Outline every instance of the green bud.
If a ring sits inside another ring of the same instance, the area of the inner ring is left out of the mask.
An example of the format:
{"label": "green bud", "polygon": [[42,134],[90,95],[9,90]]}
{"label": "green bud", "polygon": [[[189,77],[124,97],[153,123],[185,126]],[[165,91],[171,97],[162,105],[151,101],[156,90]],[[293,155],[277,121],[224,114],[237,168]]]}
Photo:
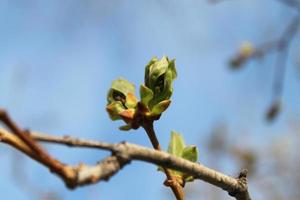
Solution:
{"label": "green bud", "polygon": [[163,112],[168,108],[171,102],[170,100],[165,100],[163,101],[162,101],[159,103],[155,105],[154,106],[151,111],[151,115],[154,116],[160,115]]}
{"label": "green bud", "polygon": [[129,124],[125,125],[118,128],[123,131],[128,131],[133,127]]}
{"label": "green bud", "polygon": [[109,116],[112,120],[117,120],[122,119],[120,115],[124,110],[125,112],[125,109],[123,105],[120,101],[116,101],[106,106],[106,111],[108,112]]}
{"label": "green bud", "polygon": [[164,100],[168,100],[171,96],[173,91],[172,83],[176,77],[177,75],[176,69],[175,66],[175,60],[170,60],[165,56],[160,60],[154,57],[151,60],[147,65],[145,71],[145,86],[151,90],[152,90],[153,94],[153,98],[152,98],[149,103],[149,107],[151,110],[153,106]]}
{"label": "green bud", "polygon": [[152,99],[154,94],[153,94],[152,90],[145,86],[146,85],[142,85],[140,86],[140,90],[141,102],[146,106],[148,106],[149,103]]}
{"label": "green bud", "polygon": [[181,157],[182,152],[185,146],[185,143],[183,137],[182,138],[181,134],[177,133],[174,131],[172,131],[171,134],[171,136],[168,148],[168,153],[169,153],[176,156]]}
{"label": "green bud", "polygon": [[197,162],[198,156],[198,150],[196,146],[192,145],[185,147],[182,152],[182,158],[183,158],[192,162]]}
{"label": "green bud", "polygon": [[[198,158],[198,151],[197,147],[193,145],[187,146],[185,146],[185,143],[183,138],[181,134],[180,134],[173,131],[171,133],[171,137],[168,148],[168,153],[169,153],[173,155],[188,160],[192,162],[197,162]],[[192,182],[194,179],[194,177],[188,174],[178,171],[174,170],[170,170],[171,175],[175,177],[176,181],[183,186],[184,186],[186,182]],[[158,166],[158,170],[161,171],[164,169]]]}
{"label": "green bud", "polygon": [[134,94],[135,93],[135,89],[134,85],[130,83],[127,80],[120,78],[113,82],[107,96],[107,100],[108,102],[106,108],[107,111],[109,115],[112,120],[117,120],[124,119],[122,120],[126,122],[126,126],[120,127],[121,130],[129,130],[131,127],[131,123],[133,120],[135,114],[135,110],[137,105],[137,99]]}
{"label": "green bud", "polygon": [[135,88],[133,84],[129,82],[126,79],[120,78],[113,82],[107,96],[108,105],[112,103],[113,102],[118,101],[122,103],[125,108],[132,108],[136,106],[137,102],[137,100],[134,94],[135,92]]}

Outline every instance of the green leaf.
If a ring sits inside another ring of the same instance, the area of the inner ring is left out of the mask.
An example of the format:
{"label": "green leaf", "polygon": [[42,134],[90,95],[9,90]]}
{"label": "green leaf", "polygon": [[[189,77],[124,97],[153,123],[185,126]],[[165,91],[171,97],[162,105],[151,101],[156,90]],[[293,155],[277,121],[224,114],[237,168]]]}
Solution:
{"label": "green leaf", "polygon": [[177,75],[177,73],[175,63],[175,59],[172,59],[170,62],[169,67],[172,73],[172,78],[175,79],[176,79]]}
{"label": "green leaf", "polygon": [[135,91],[135,86],[131,83],[126,80],[127,79],[120,78],[113,81],[110,89],[107,96],[108,104],[109,104],[115,101],[120,101],[124,103],[126,102],[126,99],[129,93],[134,95]]}
{"label": "green leaf", "polygon": [[140,88],[140,92],[141,102],[146,106],[148,106],[149,101],[151,101],[153,97],[153,93],[151,89],[150,89],[144,85],[141,85]]}
{"label": "green leaf", "polygon": [[153,64],[158,61],[157,57],[153,57],[146,66],[145,71],[145,78],[144,76],[145,85],[148,86],[150,85],[150,69],[151,69]]}
{"label": "green leaf", "polygon": [[148,108],[152,109],[155,105],[164,100],[170,99],[171,96],[173,92],[173,88],[172,84],[177,75],[175,64],[175,60],[169,60],[169,58],[165,56],[160,60],[156,59],[158,58],[153,58],[147,65],[145,71],[145,86],[149,88],[153,93],[153,97],[148,104]]}
{"label": "green leaf", "polygon": [[183,149],[181,157],[192,162],[197,162],[198,158],[198,148],[196,147],[197,146],[192,145],[188,146]]}
{"label": "green leaf", "polygon": [[193,182],[194,181],[194,177],[192,176],[188,176],[184,178],[184,181],[187,182]]}
{"label": "green leaf", "polygon": [[132,128],[130,124],[125,125],[118,128],[123,131],[128,131]]}
{"label": "green leaf", "polygon": [[128,123],[132,122],[133,118],[134,120],[135,113],[135,109],[129,108],[131,109],[127,109],[120,113],[119,114],[126,123]]}
{"label": "green leaf", "polygon": [[119,91],[126,95],[126,94],[131,93],[135,93],[135,88],[134,84],[130,83],[130,82],[123,78],[119,78],[114,81],[113,82],[111,88]]}
{"label": "green leaf", "polygon": [[150,85],[148,85],[152,88],[154,88],[157,84],[157,79],[167,71],[169,65],[169,61],[167,57],[166,56],[162,56],[164,57],[160,60],[157,60],[155,63],[154,61],[150,67],[150,74],[149,78],[151,79],[149,81]]}
{"label": "green leaf", "polygon": [[116,120],[121,119],[121,116],[119,114],[123,112],[125,109],[120,101],[115,101],[117,102],[112,102],[112,103],[106,106],[106,111],[108,112],[109,116],[112,120]]}
{"label": "green leaf", "polygon": [[[190,161],[195,163],[198,159],[198,151],[197,147],[193,145],[185,146],[185,143],[181,134],[180,134],[173,131],[171,133],[171,137],[169,145],[168,150],[169,153],[175,156],[177,156]],[[184,187],[185,183],[188,182],[192,182],[195,178],[189,174],[185,173],[175,170],[170,170],[171,175],[172,175],[181,186]],[[162,172],[162,170],[161,166],[157,169]]]}
{"label": "green leaf", "polygon": [[185,146],[184,140],[183,140],[182,136],[178,133],[177,133],[174,131],[171,132],[171,137],[170,142],[168,148],[168,152],[173,155],[180,157],[181,157],[182,152]]}
{"label": "green leaf", "polygon": [[171,102],[170,100],[165,100],[163,101],[162,101],[159,103],[155,105],[154,106],[151,111],[151,115],[154,116],[159,115],[166,110],[169,106]]}
{"label": "green leaf", "polygon": [[138,101],[136,97],[133,93],[128,93],[126,96],[126,100],[125,104],[127,108],[135,108],[137,104]]}

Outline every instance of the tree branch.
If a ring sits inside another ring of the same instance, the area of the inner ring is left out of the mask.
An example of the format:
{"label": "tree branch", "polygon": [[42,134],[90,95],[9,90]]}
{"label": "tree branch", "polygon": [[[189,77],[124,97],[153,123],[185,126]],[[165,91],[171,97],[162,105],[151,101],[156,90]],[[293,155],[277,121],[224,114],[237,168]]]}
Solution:
{"label": "tree branch", "polygon": [[51,156],[30,136],[29,131],[25,131],[20,128],[10,117],[6,112],[6,111],[0,108],[0,120],[13,132],[5,132],[4,129],[1,129],[0,140],[19,150],[48,168],[52,172],[59,176],[65,183],[68,188],[72,189],[79,186],[96,182],[100,180],[108,180],[110,176],[114,175],[124,165],[128,163],[126,159],[120,159],[121,157],[112,156],[105,159],[96,165],[94,166],[89,166],[84,164],[80,164],[77,166],[70,166],[63,163],[55,159]]}
{"label": "tree branch", "polygon": [[300,11],[300,2],[297,0],[276,0],[282,3],[282,4],[286,4],[285,5],[290,7],[291,8],[296,9],[299,13]]}
{"label": "tree branch", "polygon": [[[266,119],[271,121],[277,116],[281,109],[281,99],[283,91],[284,81],[285,74],[287,66],[287,60],[289,48],[291,43],[298,31],[300,23],[300,2],[297,0],[277,0],[278,2],[291,8],[296,10],[297,12],[296,16],[292,19],[290,21],[284,30],[282,34],[278,39],[263,43],[254,48],[249,47],[241,51],[233,57],[230,61],[230,66],[232,69],[236,69],[240,68],[247,62],[252,59],[260,58],[272,52],[278,52],[275,69],[275,73],[274,78],[272,95],[273,95],[271,104],[268,109],[266,113]],[[215,3],[220,3],[226,0],[210,0],[210,2]]]}
{"label": "tree branch", "polygon": [[[261,58],[268,54],[272,52],[278,52],[276,63],[274,70],[275,72],[273,85],[272,98],[272,102],[266,113],[266,120],[271,121],[277,116],[281,109],[281,99],[283,91],[284,82],[285,74],[287,66],[287,61],[289,50],[290,45],[298,32],[300,23],[300,14],[298,13],[289,23],[286,27],[281,35],[278,39],[266,42],[256,47],[249,46],[249,45],[240,50],[240,52],[235,55],[230,61],[230,67],[233,69],[238,69],[240,68],[251,59],[256,59]],[[281,0],[281,2],[285,2],[286,4],[290,5],[297,2],[291,1],[287,1]],[[296,5],[299,6],[300,2]]]}
{"label": "tree branch", "polygon": [[[107,180],[121,169],[126,164],[130,162],[128,161],[135,160],[144,161],[167,168],[185,172],[192,175],[196,178],[221,188],[227,192],[238,200],[251,200],[248,190],[246,178],[246,171],[241,172],[238,178],[234,178],[221,173],[212,169],[206,167],[198,163],[194,163],[189,161],[172,155],[165,152],[151,149],[137,145],[123,142],[122,143],[114,144],[104,142],[80,139],[68,136],[54,136],[35,132],[31,132],[31,137],[37,141],[53,143],[66,145],[72,147],[81,147],[99,149],[111,151],[113,155],[105,159],[95,166],[80,165],[75,167],[69,167],[78,174],[78,178],[74,180],[73,184],[79,186],[94,183],[101,180]],[[20,150],[31,157],[31,152],[21,140],[7,130],[0,128],[0,141],[8,144]]]}

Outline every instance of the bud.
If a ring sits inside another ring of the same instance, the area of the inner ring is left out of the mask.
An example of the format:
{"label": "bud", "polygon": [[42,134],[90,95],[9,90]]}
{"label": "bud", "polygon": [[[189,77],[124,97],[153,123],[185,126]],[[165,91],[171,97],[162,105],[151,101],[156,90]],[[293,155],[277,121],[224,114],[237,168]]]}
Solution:
{"label": "bud", "polygon": [[122,78],[113,81],[113,82],[107,96],[107,100],[108,102],[106,108],[107,111],[109,115],[112,120],[117,120],[122,119],[128,124],[133,118],[135,113],[135,109],[137,105],[137,99],[134,94],[135,93],[135,89],[134,85],[130,83],[126,80]]}
{"label": "bud", "polygon": [[170,60],[165,55],[160,61],[155,57],[151,59],[151,61],[146,65],[145,74],[145,85],[142,85],[140,89],[141,101],[146,107],[148,107],[151,112],[155,107],[155,115],[158,115],[166,109],[170,103],[169,100],[173,92],[173,88],[172,84],[177,75],[175,64],[175,60]]}
{"label": "bud", "polygon": [[254,52],[254,48],[251,42],[246,42],[248,41],[244,42],[243,42],[240,47],[239,53],[242,57],[247,58],[251,56],[252,56],[253,52]]}
{"label": "bud", "polygon": [[266,113],[266,117],[267,121],[272,122],[279,114],[282,108],[282,104],[280,100],[279,99],[275,99],[277,100],[274,100],[270,107],[268,109]]}
{"label": "bud", "polygon": [[170,100],[173,90],[172,84],[177,75],[175,67],[175,60],[169,60],[168,57],[164,57],[160,60],[153,58],[147,65],[145,71],[145,84],[140,86],[140,96],[142,100],[138,101],[134,94],[135,88],[133,84],[122,78],[115,80],[112,84],[107,96],[107,104],[106,109],[109,115],[112,120],[118,120],[122,119],[126,124],[119,129],[124,130],[136,129],[146,123],[152,122],[159,119],[161,115],[169,106],[171,102]]}
{"label": "bud", "polygon": [[[180,134],[173,131],[171,133],[171,137],[168,148],[168,153],[169,153],[173,155],[196,163],[198,159],[198,149],[196,146],[192,145],[186,146],[183,138],[181,134]],[[192,182],[195,178],[189,174],[175,170],[170,170],[171,174],[180,185],[184,186],[186,182]],[[163,168],[159,167],[158,170],[163,172]]]}
{"label": "bud", "polygon": [[245,41],[247,42],[243,42],[240,46],[238,54],[230,61],[230,65],[232,69],[236,69],[242,67],[242,65],[246,63],[251,56],[253,56],[254,52],[255,52],[255,48],[253,47],[252,43]]}

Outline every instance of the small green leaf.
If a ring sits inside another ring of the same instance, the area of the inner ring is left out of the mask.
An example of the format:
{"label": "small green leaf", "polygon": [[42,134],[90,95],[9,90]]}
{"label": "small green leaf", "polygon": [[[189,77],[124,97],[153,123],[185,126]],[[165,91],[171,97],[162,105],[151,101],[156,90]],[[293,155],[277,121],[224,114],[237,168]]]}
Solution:
{"label": "small green leaf", "polygon": [[138,101],[136,97],[133,93],[128,93],[126,96],[126,102],[125,104],[127,108],[135,108],[136,106]]}
{"label": "small green leaf", "polygon": [[184,181],[187,182],[193,182],[194,181],[194,177],[192,176],[188,176],[184,178]]}
{"label": "small green leaf", "polygon": [[183,140],[182,136],[178,133],[177,133],[174,131],[171,132],[171,137],[170,142],[168,148],[168,152],[173,155],[180,157],[185,146],[184,140]]}
{"label": "small green leaf", "polygon": [[119,114],[126,123],[128,123],[132,122],[133,118],[134,120],[135,113],[135,109],[134,109],[130,108],[132,109],[127,109],[120,113]]}
{"label": "small green leaf", "polygon": [[[198,150],[196,146],[192,145],[186,147],[185,144],[183,137],[178,133],[177,133],[173,131],[171,133],[171,137],[168,149],[168,153],[169,153],[175,156],[188,160],[192,162],[196,162],[198,159]],[[185,183],[188,182],[192,182],[195,178],[189,174],[185,173],[175,170],[170,170],[171,175],[172,175],[181,186],[184,187]],[[158,166],[158,170],[161,171],[164,169]]]}
{"label": "small green leaf", "polygon": [[170,63],[169,67],[172,73],[172,77],[174,80],[177,76],[177,73],[175,63],[175,59],[172,59],[170,62]]}
{"label": "small green leaf", "polygon": [[118,128],[123,131],[128,131],[132,128],[130,124],[125,125]]}
{"label": "small green leaf", "polygon": [[168,57],[164,56],[163,56],[161,60],[156,60],[158,61],[154,62],[153,63],[150,67],[150,79],[149,81],[150,85],[148,85],[152,88],[156,88],[154,87],[157,86],[158,82],[157,82],[159,77],[164,74],[167,70],[169,65],[169,61]]}
{"label": "small green leaf", "polygon": [[196,147],[197,146],[192,145],[188,146],[183,149],[181,157],[192,162],[197,162],[198,158],[198,148]]}
{"label": "small green leaf", "polygon": [[121,119],[120,113],[121,113],[126,109],[122,106],[124,105],[119,101],[116,101],[106,106],[106,111],[108,112],[109,116],[112,120],[116,120]]}
{"label": "small green leaf", "polygon": [[152,72],[152,65],[156,62],[158,61],[157,57],[153,57],[146,66],[145,71],[145,78],[144,76],[145,85],[148,86],[150,85],[150,69]]}
{"label": "small green leaf", "polygon": [[126,99],[129,93],[134,94],[135,92],[135,88],[133,84],[129,82],[126,79],[120,78],[113,81],[110,89],[108,93],[107,98],[108,104],[109,104],[115,101],[120,101],[123,103],[127,102],[126,101]]}
{"label": "small green leaf", "polygon": [[151,115],[154,116],[159,115],[166,110],[169,106],[171,102],[170,100],[165,100],[163,101],[162,101],[159,103],[155,105],[154,106],[151,111]]}
{"label": "small green leaf", "polygon": [[151,89],[150,89],[144,85],[141,85],[140,88],[140,92],[141,102],[146,106],[148,106],[149,101],[151,101],[153,97],[153,93]]}
{"label": "small green leaf", "polygon": [[172,84],[177,75],[175,64],[175,60],[169,60],[169,58],[165,56],[160,60],[156,59],[158,58],[153,58],[147,65],[145,71],[145,86],[149,88],[153,93],[153,97],[148,104],[150,105],[148,105],[150,109],[160,102],[164,100],[170,99],[171,96],[173,91],[173,87]]}

